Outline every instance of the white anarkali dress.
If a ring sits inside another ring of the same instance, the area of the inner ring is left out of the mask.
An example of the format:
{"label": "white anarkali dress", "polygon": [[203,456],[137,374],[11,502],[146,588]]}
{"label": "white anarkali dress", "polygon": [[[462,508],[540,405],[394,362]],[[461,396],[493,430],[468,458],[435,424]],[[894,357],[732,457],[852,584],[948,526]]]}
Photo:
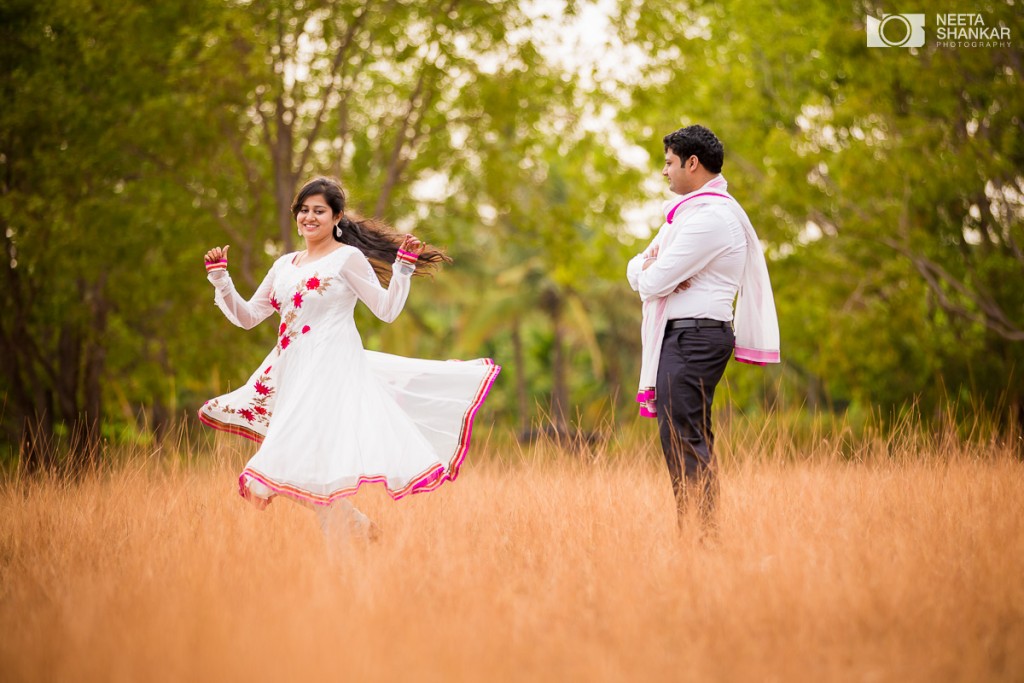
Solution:
{"label": "white anarkali dress", "polygon": [[232,323],[248,329],[279,312],[278,344],[243,387],[206,402],[199,411],[199,419],[210,427],[251,438],[261,445],[239,477],[240,495],[262,508],[278,494],[306,504],[325,505],[356,492],[363,483],[382,483],[393,499],[434,489],[457,476],[468,449],[475,416],[501,369],[492,360],[442,361],[407,358],[364,350],[353,316],[357,299],[362,300],[378,318],[391,323],[402,310],[410,290],[411,268],[396,262],[388,288],[382,287],[367,258],[358,249],[346,245],[315,261],[295,266],[296,253],[279,257],[249,302],[240,297],[225,269],[209,273],[216,290],[215,303]]}

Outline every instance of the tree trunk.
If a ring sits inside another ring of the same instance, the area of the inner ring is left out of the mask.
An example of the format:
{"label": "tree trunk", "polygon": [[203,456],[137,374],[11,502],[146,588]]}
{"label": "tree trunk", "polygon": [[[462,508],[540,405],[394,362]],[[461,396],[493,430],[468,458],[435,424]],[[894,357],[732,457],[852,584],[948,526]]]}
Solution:
{"label": "tree trunk", "polygon": [[1017,457],[1024,461],[1024,397],[1018,396],[1010,413],[1015,415],[1016,423],[1010,433],[1015,438],[1017,450]]}
{"label": "tree trunk", "polygon": [[53,424],[52,416],[48,413],[35,416],[27,416],[22,419],[22,426],[19,441],[19,461],[26,472],[32,474],[46,471],[51,469],[54,463]]}
{"label": "tree trunk", "polygon": [[568,433],[567,407],[568,403],[568,392],[566,374],[566,362],[564,346],[563,315],[564,302],[559,294],[553,290],[549,290],[544,296],[546,309],[551,319],[553,336],[551,358],[552,383],[551,406],[551,417],[555,429],[560,438]]}
{"label": "tree trunk", "polygon": [[512,332],[513,358],[516,370],[515,374],[518,420],[518,432],[520,441],[527,437],[530,429],[528,399],[524,357],[519,320],[517,319],[514,324]]}
{"label": "tree trunk", "polygon": [[[173,392],[173,383],[169,399],[170,407],[162,394],[158,394],[153,397],[153,401],[150,407],[150,415],[149,426],[157,442],[162,443],[169,430],[176,401]],[[158,343],[156,357],[162,371],[169,377],[174,377],[173,369],[169,356],[168,346],[166,339],[161,339]]]}
{"label": "tree trunk", "polygon": [[275,176],[275,194],[277,221],[281,239],[286,253],[294,250],[296,234],[296,228],[291,212],[291,202],[296,189],[290,173],[278,172]]}
{"label": "tree trunk", "polygon": [[104,272],[92,288],[89,299],[91,314],[91,329],[90,339],[85,356],[83,384],[82,441],[81,447],[82,465],[93,466],[98,462],[101,444],[101,428],[103,419],[102,400],[102,379],[107,351],[104,341],[107,326],[108,312],[108,305],[104,294],[107,276]]}
{"label": "tree trunk", "polygon": [[74,319],[66,319],[60,327],[57,345],[57,364],[58,372],[54,395],[55,403],[53,407],[58,420],[69,422],[75,419],[79,411],[78,400],[78,389],[80,384],[82,363],[82,339]]}
{"label": "tree trunk", "polygon": [[276,105],[276,130],[269,150],[273,164],[277,221],[280,236],[286,252],[291,251],[295,242],[295,226],[291,211],[291,202],[296,189],[296,173],[293,168],[294,140],[292,123],[289,118],[292,114],[279,96]]}

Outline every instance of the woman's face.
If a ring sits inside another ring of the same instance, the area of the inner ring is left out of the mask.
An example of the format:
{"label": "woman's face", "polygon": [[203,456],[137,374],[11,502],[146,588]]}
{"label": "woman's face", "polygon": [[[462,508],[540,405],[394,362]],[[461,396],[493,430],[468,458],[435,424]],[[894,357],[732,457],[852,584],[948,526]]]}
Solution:
{"label": "woman's face", "polygon": [[322,194],[315,194],[306,198],[300,206],[296,215],[296,221],[299,233],[308,240],[316,240],[331,237],[333,233],[333,228],[338,219]]}

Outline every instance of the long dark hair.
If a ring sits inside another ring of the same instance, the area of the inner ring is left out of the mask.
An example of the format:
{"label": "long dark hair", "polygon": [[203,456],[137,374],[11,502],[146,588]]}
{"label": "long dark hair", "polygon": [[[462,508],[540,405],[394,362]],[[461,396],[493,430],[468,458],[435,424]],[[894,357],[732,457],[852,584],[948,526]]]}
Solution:
{"label": "long dark hair", "polygon": [[[346,200],[344,191],[339,181],[334,178],[320,176],[307,181],[298,192],[291,207],[292,213],[296,217],[303,203],[311,196],[322,195],[334,214],[341,216],[334,230],[334,240],[357,248],[367,257],[378,277],[385,286],[389,283],[392,272],[392,266],[405,236],[381,221],[373,219],[352,219],[344,215]],[[416,275],[431,274],[444,263],[451,262],[451,258],[440,249],[427,243],[417,262]]]}

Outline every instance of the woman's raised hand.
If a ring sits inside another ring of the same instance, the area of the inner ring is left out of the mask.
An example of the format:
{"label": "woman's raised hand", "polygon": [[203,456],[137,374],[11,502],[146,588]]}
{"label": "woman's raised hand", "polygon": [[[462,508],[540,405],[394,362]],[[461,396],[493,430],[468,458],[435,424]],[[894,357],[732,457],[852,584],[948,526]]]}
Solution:
{"label": "woman's raised hand", "polygon": [[404,251],[414,254],[418,256],[424,251],[425,245],[419,240],[411,234],[407,234],[399,248]]}
{"label": "woman's raised hand", "polygon": [[226,261],[228,250],[230,245],[226,245],[223,247],[215,247],[207,252],[205,256],[205,263],[209,264],[223,260]]}

